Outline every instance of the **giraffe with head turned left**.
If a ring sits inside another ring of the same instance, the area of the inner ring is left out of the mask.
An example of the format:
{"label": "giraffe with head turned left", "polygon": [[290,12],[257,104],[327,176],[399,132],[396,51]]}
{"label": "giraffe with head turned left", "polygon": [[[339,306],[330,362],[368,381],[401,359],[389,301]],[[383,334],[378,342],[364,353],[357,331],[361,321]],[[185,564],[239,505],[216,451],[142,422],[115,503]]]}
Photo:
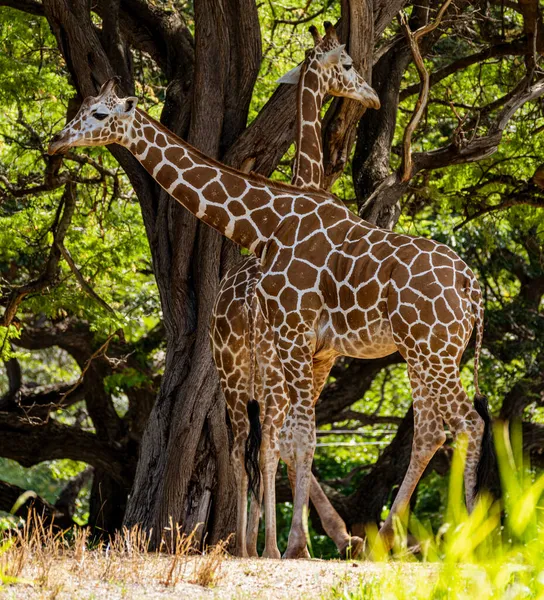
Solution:
{"label": "giraffe with head turned left", "polygon": [[[236,553],[240,556],[257,556],[257,538],[261,497],[264,493],[266,536],[263,556],[275,558],[280,556],[276,540],[275,509],[275,475],[280,454],[287,461],[290,455],[282,445],[293,419],[285,418],[290,405],[281,363],[274,345],[274,333],[264,318],[254,291],[261,276],[259,259],[249,257],[229,271],[223,279],[213,310],[210,332],[213,354],[226,400],[233,431],[234,441],[231,455],[237,481],[237,508]],[[277,81],[297,85],[296,151],[291,184],[305,188],[320,189],[324,187],[324,176],[320,112],[327,95],[335,95],[353,99],[368,107],[379,108],[379,98],[353,66],[353,61],[339,42],[335,29],[330,22],[325,22],[325,37],[321,37],[316,27],[309,28],[314,40],[314,47],[307,51],[303,62]],[[334,541],[341,555],[347,554],[349,546],[356,554],[364,543],[360,538],[349,536],[344,523],[312,475],[310,497],[320,516],[325,530]],[[257,408],[262,426],[262,437],[254,461],[246,461],[246,448],[249,429],[248,402],[255,400],[259,404]],[[262,486],[252,500],[246,539],[248,477],[258,487],[262,480]],[[296,476],[293,464],[288,464],[288,476],[294,487]],[[342,69],[334,68],[339,61]],[[245,473],[246,464],[250,473]]]}
{"label": "giraffe with head turned left", "polygon": [[[379,229],[359,218],[327,192],[298,188],[232,169],[208,157],[173,134],[136,106],[136,97],[121,98],[115,93],[113,80],[105,83],[96,97],[87,97],[73,120],[51,140],[48,151],[53,155],[75,146],[92,146],[118,143],[127,148],[162,187],[196,217],[259,257],[262,275],[255,288],[260,308],[274,332],[274,343],[281,362],[294,420],[286,442],[296,473],[293,516],[286,557],[298,557],[306,551],[304,516],[309,497],[311,465],[315,448],[315,400],[337,355],[365,358],[384,357],[398,350],[407,362],[414,403],[414,439],[409,467],[388,517],[379,533],[386,546],[392,543],[394,519],[406,512],[412,493],[431,458],[445,440],[444,423],[456,435],[466,435],[465,497],[470,510],[473,506],[481,478],[489,446],[481,442],[490,435],[488,407],[479,393],[477,370],[483,334],[483,307],[480,288],[473,272],[450,248],[435,241]],[[459,364],[474,327],[477,333],[474,366],[475,402],[470,401],[460,379]]]}

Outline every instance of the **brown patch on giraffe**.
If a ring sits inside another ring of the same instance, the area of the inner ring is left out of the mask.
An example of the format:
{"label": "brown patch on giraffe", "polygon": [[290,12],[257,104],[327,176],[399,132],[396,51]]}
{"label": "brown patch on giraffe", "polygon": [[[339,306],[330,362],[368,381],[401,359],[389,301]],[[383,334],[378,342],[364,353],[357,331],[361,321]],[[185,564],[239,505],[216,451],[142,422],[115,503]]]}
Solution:
{"label": "brown patch on giraffe", "polygon": [[313,172],[311,167],[311,163],[304,161],[303,163],[297,166],[298,177],[302,180],[311,180],[313,177]]}
{"label": "brown patch on giraffe", "polygon": [[348,330],[346,318],[342,312],[337,312],[333,314],[333,321],[334,327],[338,335],[342,336],[346,334]]}
{"label": "brown patch on giraffe", "polygon": [[296,310],[298,306],[298,294],[296,290],[291,287],[286,287],[281,293],[279,297],[279,301],[282,308],[284,312],[288,313]]}
{"label": "brown patch on giraffe", "polygon": [[[315,123],[319,115],[318,114],[316,99],[313,93],[309,89],[304,89],[302,96],[302,112],[304,121],[310,121],[315,128]],[[313,137],[313,132],[311,132],[311,136]]]}
{"label": "brown patch on giraffe", "polygon": [[430,332],[428,325],[421,323],[415,323],[410,326],[410,335],[417,341],[428,336]]}
{"label": "brown patch on giraffe", "polygon": [[145,138],[152,144],[155,142],[155,131],[152,127],[148,126],[145,126],[143,130]]}
{"label": "brown patch on giraffe", "polygon": [[287,271],[287,276],[290,282],[299,289],[304,290],[315,286],[318,274],[317,270],[311,266],[297,260],[293,260]]}
{"label": "brown patch on giraffe", "polygon": [[155,142],[159,147],[164,148],[166,147],[168,143],[165,135],[161,133],[158,133],[156,137]]}
{"label": "brown patch on giraffe", "polygon": [[264,208],[261,210],[252,211],[251,216],[252,220],[259,223],[259,229],[262,234],[266,237],[270,237],[276,230],[280,222],[279,217],[275,214],[268,208]]}
{"label": "brown patch on giraffe", "polygon": [[279,296],[279,291],[286,286],[286,279],[284,274],[268,274],[261,280],[261,284],[267,295],[272,296]]}
{"label": "brown patch on giraffe", "polygon": [[363,311],[357,308],[350,310],[347,314],[347,322],[350,328],[356,330],[365,327],[367,320]]}
{"label": "brown patch on giraffe", "polygon": [[304,83],[306,87],[318,90],[320,85],[318,74],[313,71],[307,70],[305,74]]}
{"label": "brown patch on giraffe", "polygon": [[213,227],[220,229],[224,228],[229,221],[229,215],[223,207],[219,206],[210,206],[212,205],[206,207],[205,215],[203,218],[204,221]]}
{"label": "brown patch on giraffe", "polygon": [[157,148],[151,147],[148,152],[145,159],[141,161],[141,163],[147,171],[151,173],[156,165],[161,161],[162,155],[161,151]]}
{"label": "brown patch on giraffe", "polygon": [[334,271],[337,275],[337,280],[340,281],[346,280],[353,270],[354,262],[354,258],[340,254],[335,256],[331,256],[328,263],[329,268]]}
{"label": "brown patch on giraffe", "polygon": [[438,297],[435,302],[435,309],[439,322],[447,324],[451,322],[455,319],[455,315],[443,297]]}
{"label": "brown patch on giraffe", "polygon": [[416,244],[420,251],[427,252],[432,252],[436,249],[437,245],[437,243],[431,240],[430,240],[423,238],[417,238]]}
{"label": "brown patch on giraffe", "polygon": [[431,255],[431,259],[433,266],[438,267],[453,267],[453,261],[452,257],[448,254],[444,253],[441,248],[434,251]]}
{"label": "brown patch on giraffe", "polygon": [[423,253],[418,256],[418,260],[414,263],[410,269],[412,275],[418,275],[430,271],[432,267],[429,253]]}
{"label": "brown patch on giraffe", "polygon": [[441,285],[445,287],[453,287],[454,283],[454,273],[451,267],[443,267],[439,268],[435,268],[433,272],[436,278]]}
{"label": "brown patch on giraffe", "polygon": [[177,167],[183,170],[190,169],[194,167],[194,163],[192,161],[182,149],[176,148],[167,148],[164,152],[165,159]]}
{"label": "brown patch on giraffe", "polygon": [[297,230],[300,220],[298,216],[293,215],[283,219],[280,227],[276,234],[277,239],[285,246],[293,246],[295,243]]}
{"label": "brown patch on giraffe", "polygon": [[314,213],[317,207],[316,203],[308,198],[302,197],[296,200],[295,206],[297,214],[302,215],[306,215],[309,213]]}
{"label": "brown patch on giraffe", "polygon": [[134,152],[138,155],[142,155],[143,153],[147,147],[147,142],[146,142],[142,139],[140,139],[134,148]]}
{"label": "brown patch on giraffe", "polygon": [[305,256],[317,267],[323,267],[332,248],[327,238],[324,233],[318,232],[303,244],[299,244],[295,246],[294,256],[297,258],[301,258]]}
{"label": "brown patch on giraffe", "polygon": [[290,248],[281,249],[278,253],[274,262],[272,266],[272,271],[284,271],[289,264],[292,258],[292,252]]}
{"label": "brown patch on giraffe", "polygon": [[[351,222],[346,220],[347,221],[342,221],[336,224],[331,227],[327,228],[327,235],[333,246],[339,246],[346,238],[347,231],[354,225]],[[318,210],[318,214],[324,222],[328,222],[321,210]],[[328,211],[322,211],[327,214]]]}
{"label": "brown patch on giraffe", "polygon": [[212,181],[203,188],[202,192],[206,199],[211,202],[216,203],[224,204],[228,197],[222,185],[217,181]]}
{"label": "brown patch on giraffe", "polygon": [[256,231],[254,226],[249,220],[245,219],[239,219],[235,221],[234,232],[233,236],[242,246],[247,247],[255,237]]}
{"label": "brown patch on giraffe", "polygon": [[172,184],[177,180],[178,175],[178,171],[169,165],[163,165],[159,171],[156,176],[157,181],[161,184],[164,188],[169,189]]}
{"label": "brown patch on giraffe", "polygon": [[191,185],[196,188],[201,188],[209,181],[215,178],[217,174],[216,170],[209,167],[201,166],[196,166],[183,173],[183,178]]}
{"label": "brown patch on giraffe", "polygon": [[[312,163],[312,180],[315,181],[320,181],[320,187],[324,186],[323,185],[321,181],[321,170],[319,165],[315,163]],[[318,151],[321,153],[321,150]]]}
{"label": "brown patch on giraffe", "polygon": [[341,286],[339,290],[340,304],[341,309],[345,311],[349,310],[349,309],[355,305],[355,295],[352,290],[345,286]]}
{"label": "brown patch on giraffe", "polygon": [[362,309],[366,309],[371,307],[375,304],[377,295],[379,294],[379,284],[374,280],[372,280],[367,283],[360,289],[356,292],[357,303]]}
{"label": "brown patch on giraffe", "polygon": [[275,199],[273,205],[276,212],[282,216],[292,212],[294,202],[293,198],[284,196],[279,196],[281,197]]}
{"label": "brown patch on giraffe", "polygon": [[247,213],[247,208],[239,201],[236,200],[228,202],[227,207],[228,211],[235,217],[239,217]]}
{"label": "brown patch on giraffe", "polygon": [[188,189],[184,184],[180,184],[172,191],[172,196],[178,200],[183,202],[191,212],[195,213],[198,212],[200,201],[199,197],[198,192]]}
{"label": "brown patch on giraffe", "polygon": [[241,177],[231,173],[221,173],[221,180],[230,197],[238,197],[242,195],[248,188],[246,181]]}
{"label": "brown patch on giraffe", "polygon": [[304,293],[302,298],[301,305],[303,309],[309,309],[314,311],[318,311],[322,307],[323,303],[323,298],[317,293],[312,291]]}
{"label": "brown patch on giraffe", "polygon": [[305,239],[315,231],[320,228],[321,224],[319,218],[314,214],[307,215],[301,219],[297,239],[299,242]]}
{"label": "brown patch on giraffe", "polygon": [[415,257],[419,252],[417,248],[413,245],[410,245],[399,248],[395,253],[395,254],[399,261],[407,265],[410,265]]}
{"label": "brown patch on giraffe", "polygon": [[244,196],[243,201],[250,210],[253,210],[266,207],[269,211],[268,204],[270,203],[271,197],[270,193],[268,191],[261,189],[250,188],[246,195]]}
{"label": "brown patch on giraffe", "polygon": [[338,303],[337,284],[335,279],[331,275],[328,271],[322,271],[320,275],[320,280],[319,287],[323,294],[326,299],[326,305],[331,308],[334,309],[338,307]]}

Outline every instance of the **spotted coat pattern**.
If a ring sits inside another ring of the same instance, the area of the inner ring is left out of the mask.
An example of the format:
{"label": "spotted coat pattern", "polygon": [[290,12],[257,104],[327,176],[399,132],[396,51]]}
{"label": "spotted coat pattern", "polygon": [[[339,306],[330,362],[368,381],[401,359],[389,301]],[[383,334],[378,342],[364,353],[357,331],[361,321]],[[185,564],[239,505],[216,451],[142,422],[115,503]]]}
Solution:
{"label": "spotted coat pattern", "polygon": [[468,442],[465,476],[467,503],[472,506],[484,420],[476,413],[459,380],[459,364],[473,327],[476,322],[475,385],[483,327],[483,313],[480,289],[473,272],[449,247],[434,241],[380,230],[361,220],[327,193],[293,187],[231,169],[203,155],[135,106],[136,98],[117,98],[112,81],[105,83],[97,97],[88,98],[72,122],[50,140],[49,153],[54,154],[71,147],[118,143],[128,148],[158,183],[194,215],[260,258],[262,275],[255,287],[261,311],[274,332],[274,343],[281,361],[294,419],[285,445],[292,453],[289,461],[297,469],[293,517],[286,556],[297,557],[306,551],[303,517],[310,490],[310,468],[315,447],[315,424],[314,405],[324,374],[338,355],[368,358],[384,356],[398,349],[407,362],[414,400],[414,438],[411,462],[390,514],[381,530],[385,540],[390,538],[393,516],[403,512],[426,465],[444,440],[444,421],[455,434],[465,432]]}

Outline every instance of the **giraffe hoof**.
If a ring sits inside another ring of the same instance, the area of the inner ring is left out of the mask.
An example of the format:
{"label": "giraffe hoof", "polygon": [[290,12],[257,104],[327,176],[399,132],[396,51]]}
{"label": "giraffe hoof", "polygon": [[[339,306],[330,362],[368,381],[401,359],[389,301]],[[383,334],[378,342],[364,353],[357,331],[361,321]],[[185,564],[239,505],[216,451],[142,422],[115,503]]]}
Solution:
{"label": "giraffe hoof", "polygon": [[345,545],[341,548],[338,549],[342,558],[347,560],[364,558],[363,557],[365,549],[365,541],[361,538],[356,536],[352,536]]}
{"label": "giraffe hoof", "polygon": [[262,556],[263,558],[274,559],[280,559],[281,555],[278,549],[276,548],[270,551],[266,550],[264,551]]}
{"label": "giraffe hoof", "polygon": [[311,557],[309,553],[308,549],[305,545],[302,549],[294,547],[292,548],[287,548],[283,556],[284,559],[310,559]]}

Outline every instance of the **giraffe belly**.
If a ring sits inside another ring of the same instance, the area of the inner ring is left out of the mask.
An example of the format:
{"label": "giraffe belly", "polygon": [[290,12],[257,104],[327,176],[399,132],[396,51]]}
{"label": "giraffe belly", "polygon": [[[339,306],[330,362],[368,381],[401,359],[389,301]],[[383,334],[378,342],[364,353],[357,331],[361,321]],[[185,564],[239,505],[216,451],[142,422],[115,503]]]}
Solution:
{"label": "giraffe belly", "polygon": [[329,348],[341,355],[365,359],[380,358],[394,353],[397,349],[394,341],[390,323],[388,319],[380,318],[372,320],[361,318],[356,321],[350,313],[337,312],[330,315],[325,324],[320,329],[319,337],[320,341],[319,346],[324,349]]}

